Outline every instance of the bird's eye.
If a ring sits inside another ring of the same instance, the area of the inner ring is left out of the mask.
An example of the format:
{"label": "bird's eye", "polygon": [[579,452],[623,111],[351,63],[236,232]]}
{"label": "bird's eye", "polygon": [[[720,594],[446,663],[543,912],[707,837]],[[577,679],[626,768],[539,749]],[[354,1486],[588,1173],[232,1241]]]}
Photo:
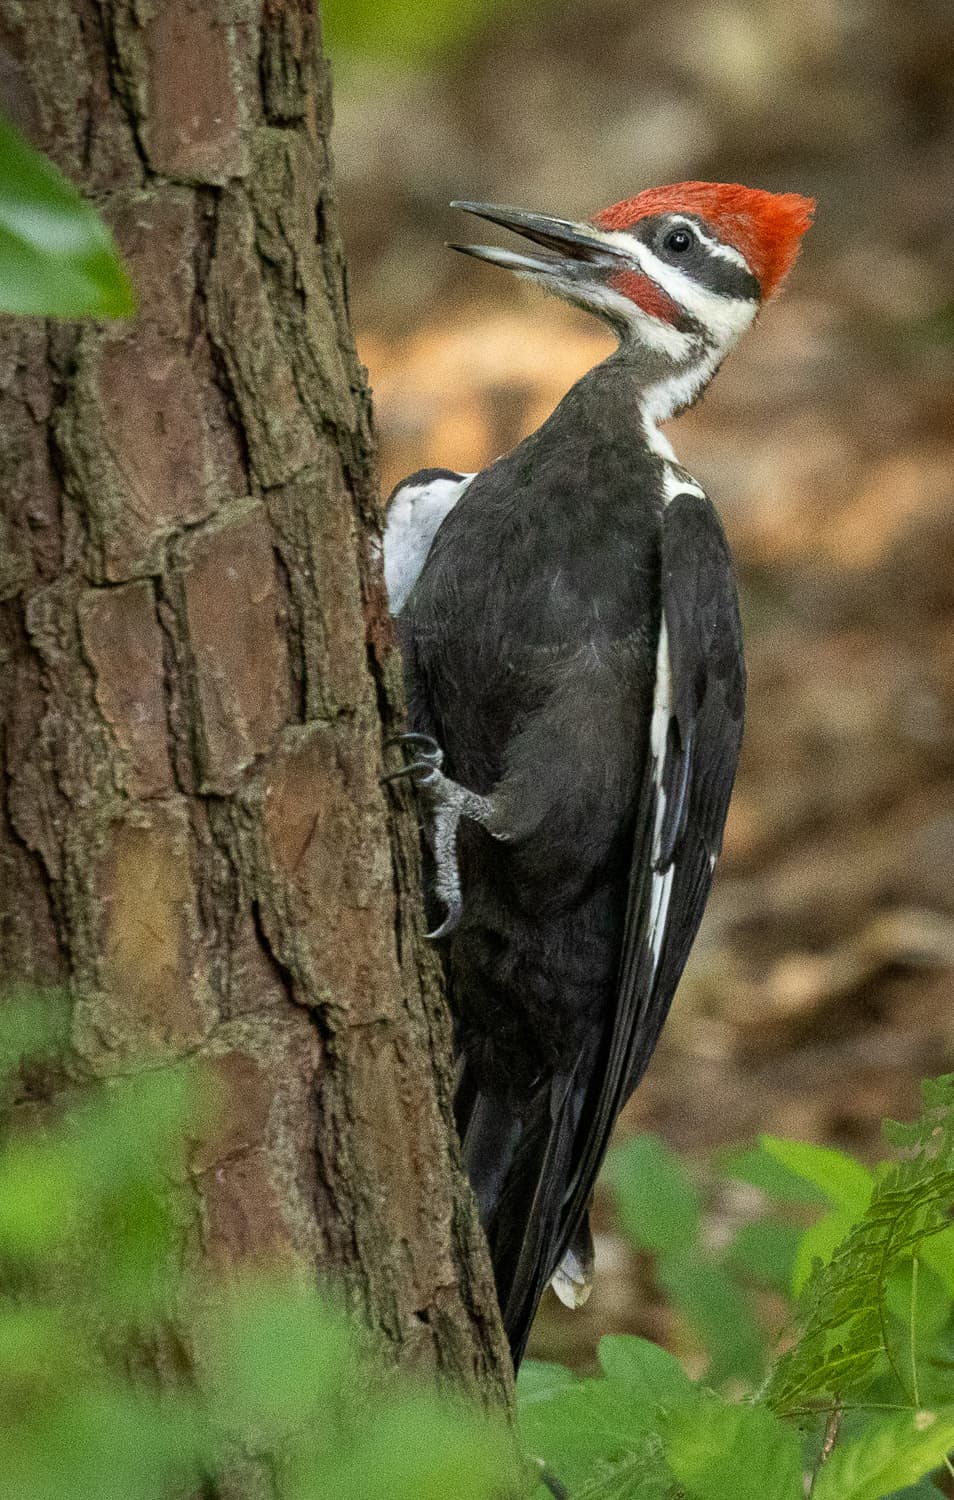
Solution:
{"label": "bird's eye", "polygon": [[678,228],[671,231],[664,240],[664,249],[677,254],[682,254],[689,250],[693,242],[693,236],[687,228]]}

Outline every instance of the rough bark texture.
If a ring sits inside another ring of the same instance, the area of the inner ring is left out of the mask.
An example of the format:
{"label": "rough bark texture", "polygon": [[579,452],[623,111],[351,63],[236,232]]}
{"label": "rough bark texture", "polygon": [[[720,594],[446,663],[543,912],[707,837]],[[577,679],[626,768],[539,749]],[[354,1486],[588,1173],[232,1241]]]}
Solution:
{"label": "rough bark texture", "polygon": [[69,983],[75,999],[73,1044],[79,1065],[100,1076],[125,1071],[142,1058],[208,1057],[224,1082],[225,1116],[196,1154],[190,1255],[230,1268],[243,1261],[297,1258],[343,1277],[353,1301],[403,1361],[438,1369],[494,1402],[508,1397],[509,1373],[482,1242],[449,1140],[449,1034],[415,898],[417,842],[406,816],[391,829],[381,777],[381,725],[393,725],[400,699],[379,569],[369,398],[348,325],[328,151],[328,88],[311,0],[0,0],[0,85],[8,114],[100,203],[130,264],[142,308],[133,325],[77,328],[6,321],[0,330],[0,471],[4,508],[0,574],[4,644],[0,936],[3,976]]}

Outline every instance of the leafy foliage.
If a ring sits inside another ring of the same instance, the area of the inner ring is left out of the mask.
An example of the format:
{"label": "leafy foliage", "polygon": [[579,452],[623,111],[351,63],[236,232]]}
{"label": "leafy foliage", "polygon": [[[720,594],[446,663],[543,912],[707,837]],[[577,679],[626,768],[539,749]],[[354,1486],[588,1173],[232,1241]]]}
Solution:
{"label": "leafy foliage", "polygon": [[795,1432],[785,1428],[765,1406],[725,1403],[712,1399],[677,1409],[663,1426],[666,1457],[673,1472],[692,1500],[764,1500],[765,1495],[776,1500],[799,1500],[803,1492],[800,1446]]}
{"label": "leafy foliage", "polygon": [[703,1245],[700,1193],[682,1164],[655,1136],[645,1135],[633,1138],[610,1154],[605,1172],[614,1189],[622,1228],[635,1245],[655,1255],[656,1276],[672,1305],[698,1337],[710,1356],[709,1382],[715,1386],[732,1377],[753,1384],[765,1373],[763,1338],[736,1273],[737,1264],[727,1252],[717,1254]]}
{"label": "leafy foliage", "polygon": [[[61,1004],[23,992],[0,1009],[0,1411],[0,1466],[5,1492],[24,1500],[168,1500],[189,1492],[258,1493],[265,1472],[283,1499],[514,1500],[551,1493],[505,1430],[440,1393],[399,1382],[341,1308],[292,1275],[222,1288],[183,1272],[181,1254],[189,1230],[188,1143],[213,1107],[193,1070],[169,1068],[91,1086],[70,1079],[60,1058],[69,1015]],[[693,1380],[675,1355],[639,1337],[606,1337],[599,1343],[599,1375],[583,1379],[558,1365],[525,1364],[519,1384],[521,1444],[578,1500],[796,1500],[810,1478],[812,1500],[938,1500],[931,1476],[954,1448],[954,1343],[951,1209],[954,1204],[954,1078],[925,1085],[925,1115],[916,1125],[889,1127],[904,1156],[868,1172],[842,1155],[769,1138],[722,1163],[724,1174],[756,1181],[776,1202],[775,1218],[745,1223],[716,1251],[702,1232],[704,1184],[656,1140],[643,1139],[615,1154],[609,1170],[628,1234],[655,1261],[658,1280],[709,1356],[705,1379]],[[755,1290],[798,1285],[805,1237],[817,1247],[817,1222],[797,1226],[785,1216],[853,1214],[849,1230],[827,1256],[816,1256],[798,1302],[791,1301],[791,1346],[773,1363],[758,1317]],[[53,1081],[57,1104],[38,1106]],[[746,1343],[737,1342],[741,1307]]]}
{"label": "leafy foliage", "polygon": [[131,288],[106,227],[77,191],[47,159],[33,150],[11,124],[0,118],[0,312],[42,316],[111,318],[131,315],[136,310]]}
{"label": "leafy foliage", "polygon": [[891,1278],[915,1255],[930,1257],[929,1238],[950,1228],[954,1191],[954,1074],[924,1085],[925,1112],[917,1127],[891,1127],[891,1138],[910,1153],[905,1161],[881,1170],[867,1205],[826,1262],[818,1260],[806,1287],[802,1335],[794,1347],[779,1359],[766,1391],[766,1400],[778,1411],[790,1410],[809,1399],[839,1400],[858,1388],[879,1361],[888,1361],[900,1390],[894,1394],[910,1401],[915,1395],[901,1371],[893,1347],[888,1299]]}
{"label": "leafy foliage", "polygon": [[522,1435],[529,1452],[544,1455],[548,1466],[572,1492],[602,1497],[617,1492],[623,1475],[643,1477],[655,1470],[665,1478],[657,1433],[662,1416],[696,1398],[695,1388],[676,1357],[646,1340],[611,1336],[600,1341],[599,1355],[603,1379],[545,1380],[531,1361],[522,1368],[518,1385]]}
{"label": "leafy foliage", "polygon": [[865,1211],[874,1183],[872,1175],[862,1165],[838,1151],[808,1143],[782,1140],[764,1135],[760,1147],[807,1184],[817,1187],[830,1206],[829,1210],[801,1236],[792,1264],[792,1287],[797,1293],[807,1282],[816,1258],[827,1259]]}
{"label": "leafy foliage", "polygon": [[878,1500],[916,1482],[921,1476],[943,1464],[947,1455],[954,1447],[954,1407],[948,1406],[936,1411],[909,1412],[867,1423],[861,1436],[854,1441],[837,1447],[819,1474],[811,1500]]}
{"label": "leafy foliage", "polygon": [[[157,1069],[106,1084],[62,1087],[57,1107],[14,1102],[12,1069],[28,1052],[30,1069],[57,1069],[56,1048],[69,1019],[49,995],[41,1011],[23,994],[0,1006],[0,1047],[7,1103],[0,1153],[0,1490],[18,1500],[165,1500],[194,1492],[265,1493],[253,1478],[256,1466],[278,1479],[283,1500],[360,1500],[383,1493],[401,1500],[487,1500],[525,1495],[532,1480],[504,1429],[440,1394],[399,1384],[333,1300],[287,1276],[281,1281],[252,1280],[227,1290],[182,1273],[181,1260],[188,1140],[210,1107],[198,1074],[182,1069]],[[161,1390],[150,1372],[157,1364],[165,1373]]]}
{"label": "leafy foliage", "polygon": [[[600,1379],[575,1379],[559,1367],[524,1366],[518,1386],[524,1442],[561,1476],[576,1500],[798,1500],[810,1475],[812,1500],[879,1500],[887,1495],[922,1500],[942,1494],[929,1478],[954,1449],[954,1274],[954,1076],[924,1084],[924,1116],[914,1125],[885,1127],[905,1159],[882,1163],[873,1173],[841,1152],[765,1137],[756,1148],[731,1154],[721,1163],[724,1176],[748,1182],[776,1204],[775,1217],[741,1224],[724,1248],[711,1249],[702,1234],[701,1187],[682,1163],[656,1139],[643,1137],[614,1152],[607,1167],[622,1227],[636,1247],[653,1256],[657,1283],[709,1356],[706,1378],[694,1383],[675,1358],[643,1340],[624,1336],[600,1342]],[[790,1311],[789,1348],[773,1361],[752,1294],[765,1286],[787,1293]]]}

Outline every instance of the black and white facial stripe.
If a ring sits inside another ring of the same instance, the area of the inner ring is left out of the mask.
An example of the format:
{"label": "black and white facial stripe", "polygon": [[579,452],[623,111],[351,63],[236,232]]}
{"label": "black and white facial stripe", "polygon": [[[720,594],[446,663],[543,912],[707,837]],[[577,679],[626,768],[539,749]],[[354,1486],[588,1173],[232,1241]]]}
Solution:
{"label": "black and white facial stripe", "polygon": [[[758,303],[761,295],[759,284],[740,251],[715,238],[702,219],[692,214],[665,213],[640,219],[629,232],[663,264],[692,278],[710,291],[724,298]],[[665,281],[658,282],[666,290]]]}
{"label": "black and white facial stripe", "polygon": [[[674,363],[685,363],[713,354],[717,356],[714,364],[707,363],[707,378],[753,320],[760,304],[758,284],[738,251],[708,237],[708,244],[693,216],[668,214],[641,221],[628,230],[596,231],[602,241],[636,272],[646,276],[681,312],[675,323],[647,312],[629,297],[619,297],[628,310],[632,338],[669,354]],[[685,251],[672,248],[673,237],[684,234],[691,238]]]}
{"label": "black and white facial stripe", "polygon": [[644,389],[641,414],[649,445],[667,459],[675,457],[666,439],[657,432],[658,425],[688,408],[697,399],[743,332],[751,325],[760,304],[760,286],[739,250],[716,239],[698,215],[665,213],[637,221],[631,230],[608,232],[618,250],[629,253],[639,270],[681,309],[681,318],[670,324],[645,312],[629,301],[632,338],[670,356],[671,369]]}

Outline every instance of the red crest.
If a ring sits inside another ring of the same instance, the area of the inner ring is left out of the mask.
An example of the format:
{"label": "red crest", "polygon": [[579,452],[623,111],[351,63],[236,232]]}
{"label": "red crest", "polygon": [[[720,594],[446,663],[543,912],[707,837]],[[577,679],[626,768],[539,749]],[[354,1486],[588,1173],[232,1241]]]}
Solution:
{"label": "red crest", "polygon": [[721,241],[736,248],[744,257],[760,285],[765,300],[775,292],[795,262],[802,236],[811,224],[815,201],[794,193],[779,194],[735,184],[688,182],[646,190],[631,199],[624,200],[595,215],[593,222],[604,230],[626,230],[642,218],[668,212],[696,214],[708,224]]}

